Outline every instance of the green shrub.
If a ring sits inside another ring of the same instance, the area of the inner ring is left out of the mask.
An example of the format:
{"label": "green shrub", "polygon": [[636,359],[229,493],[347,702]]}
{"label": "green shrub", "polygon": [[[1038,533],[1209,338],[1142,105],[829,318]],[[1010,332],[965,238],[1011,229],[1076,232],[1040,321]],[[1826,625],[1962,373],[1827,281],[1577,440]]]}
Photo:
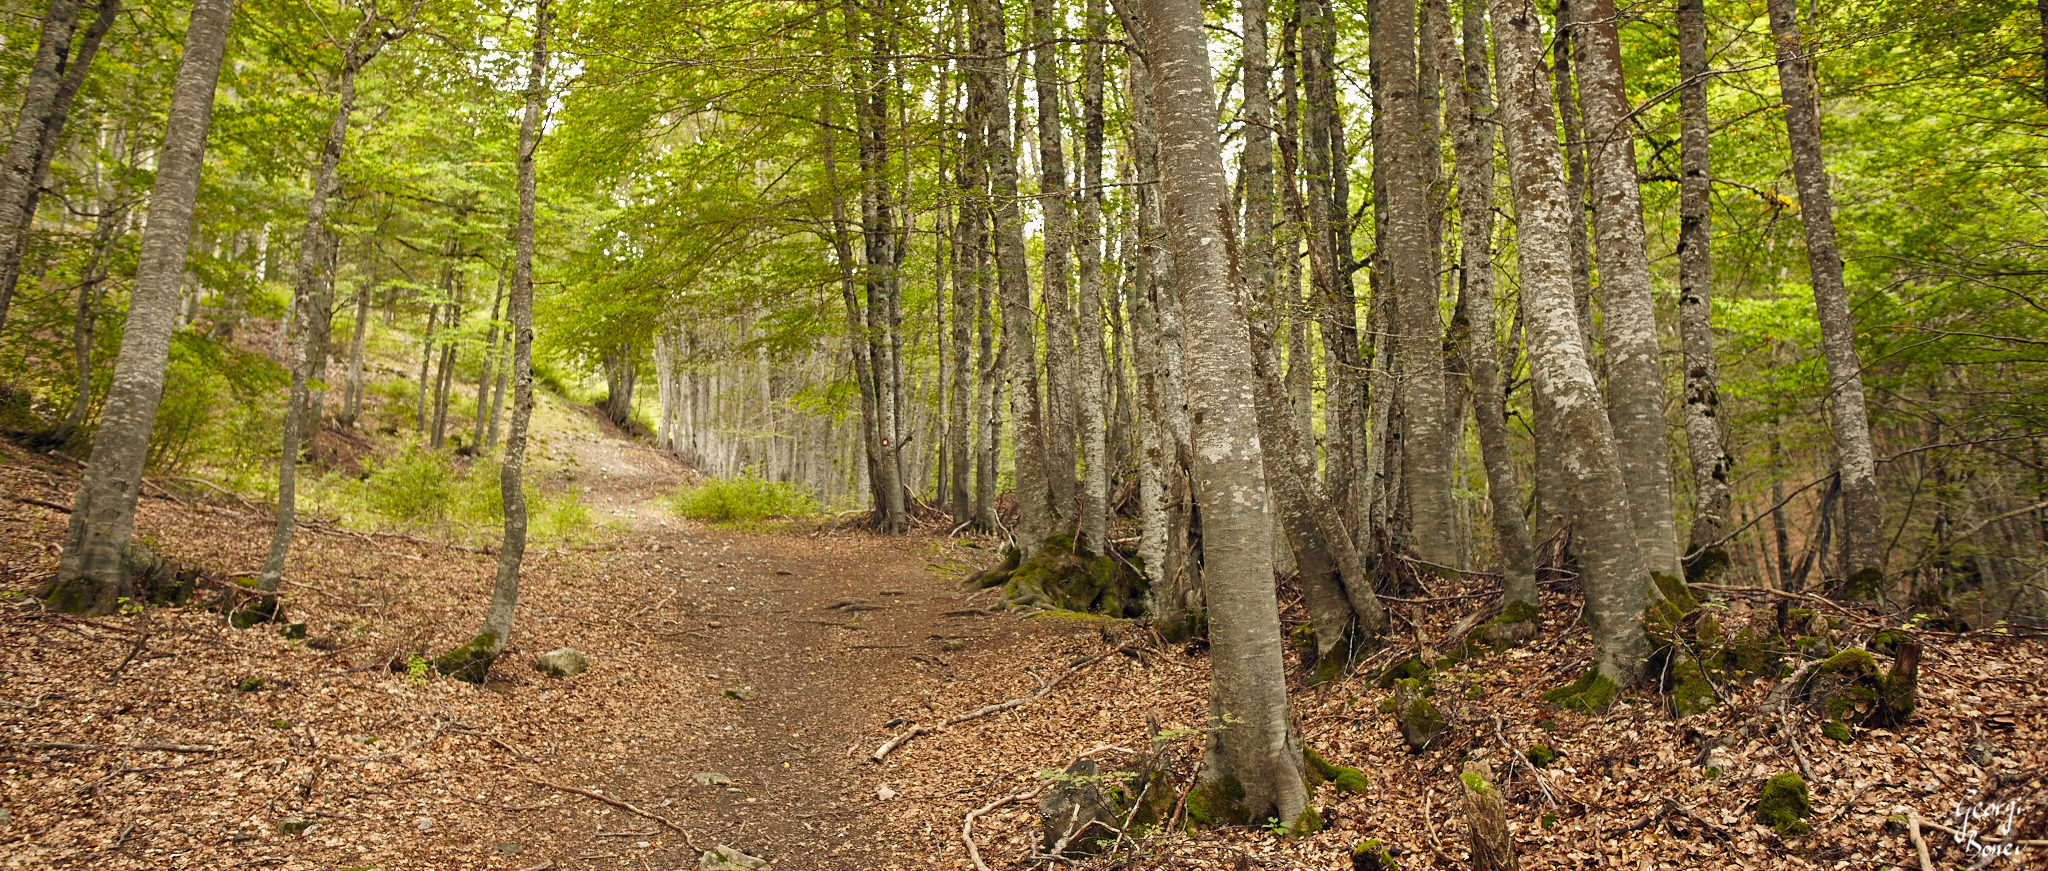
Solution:
{"label": "green shrub", "polygon": [[[346,525],[372,529],[409,529],[455,536],[468,534],[495,538],[502,527],[504,511],[498,465],[484,462],[460,463],[448,454],[424,449],[410,439],[389,455],[364,461],[361,477],[332,473],[309,485],[303,498],[312,513],[339,517]],[[528,479],[526,486],[530,538],[546,540],[579,538],[591,525],[590,512],[570,490],[544,491]]]}
{"label": "green shrub", "polygon": [[749,472],[736,477],[714,479],[679,492],[672,500],[672,508],[678,513],[693,519],[721,522],[734,521],[745,522],[777,517],[790,517],[816,513],[821,507],[810,491],[795,483],[764,480]]}

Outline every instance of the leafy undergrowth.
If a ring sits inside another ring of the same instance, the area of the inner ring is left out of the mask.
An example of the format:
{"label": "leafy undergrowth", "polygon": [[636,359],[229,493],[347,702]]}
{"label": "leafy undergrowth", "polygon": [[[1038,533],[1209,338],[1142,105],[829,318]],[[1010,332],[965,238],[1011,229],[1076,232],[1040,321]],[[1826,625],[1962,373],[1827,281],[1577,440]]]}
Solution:
{"label": "leafy undergrowth", "polygon": [[801,485],[789,482],[765,480],[750,472],[731,477],[708,479],[679,490],[670,501],[673,510],[687,518],[715,522],[757,523],[772,518],[789,518],[806,516],[821,511],[820,503]]}

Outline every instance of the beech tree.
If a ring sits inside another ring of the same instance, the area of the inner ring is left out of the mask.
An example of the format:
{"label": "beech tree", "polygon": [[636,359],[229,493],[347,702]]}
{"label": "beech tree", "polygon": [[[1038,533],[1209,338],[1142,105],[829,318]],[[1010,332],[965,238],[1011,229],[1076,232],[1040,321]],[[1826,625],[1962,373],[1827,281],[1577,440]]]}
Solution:
{"label": "beech tree", "polygon": [[1286,826],[1299,827],[1308,811],[1298,739],[1293,735],[1282,664],[1276,600],[1270,579],[1272,530],[1256,424],[1256,393],[1251,356],[1244,343],[1246,295],[1242,275],[1231,266],[1224,243],[1235,236],[1214,116],[1215,104],[1200,7],[1189,0],[1145,0],[1145,49],[1157,79],[1162,194],[1167,234],[1189,329],[1188,389],[1193,428],[1195,500],[1204,510],[1204,570],[1212,645],[1211,764],[1204,769],[1208,784],[1232,777],[1242,789],[1242,816],[1253,821],[1275,816]]}
{"label": "beech tree", "polygon": [[226,46],[234,0],[195,0],[187,25],[183,51],[171,96],[166,130],[159,156],[121,347],[85,474],[78,489],[57,574],[43,595],[54,606],[69,613],[109,614],[134,593],[129,573],[129,547],[155,415],[164,390],[164,373],[177,313],[179,285],[183,279],[218,78]]}

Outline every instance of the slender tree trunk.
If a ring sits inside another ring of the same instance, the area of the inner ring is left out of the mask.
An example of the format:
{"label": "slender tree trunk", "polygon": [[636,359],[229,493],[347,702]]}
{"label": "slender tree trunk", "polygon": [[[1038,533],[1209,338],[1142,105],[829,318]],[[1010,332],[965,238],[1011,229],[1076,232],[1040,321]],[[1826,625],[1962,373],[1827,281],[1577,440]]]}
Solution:
{"label": "slender tree trunk", "polygon": [[1416,10],[1415,0],[1375,0],[1374,11],[1375,77],[1387,131],[1383,160],[1387,168],[1383,261],[1388,272],[1385,283],[1396,301],[1405,436],[1403,440],[1403,482],[1411,511],[1412,545],[1422,560],[1452,566],[1457,560],[1451,489],[1450,441],[1444,393],[1443,334],[1430,244],[1429,176],[1423,167],[1438,162],[1436,142],[1429,141],[1418,82]]}
{"label": "slender tree trunk", "polygon": [[1570,503],[1588,610],[1599,650],[1595,665],[1598,675],[1622,687],[1633,683],[1639,676],[1648,648],[1641,619],[1648,582],[1637,551],[1626,487],[1615,455],[1613,434],[1584,351],[1584,339],[1574,315],[1568,235],[1574,202],[1568,194],[1551,112],[1552,96],[1540,70],[1539,22],[1530,0],[1506,0],[1491,7],[1515,209],[1521,286],[1531,334],[1531,365],[1537,392],[1549,396],[1564,438],[1558,453],[1563,469],[1571,476]]}
{"label": "slender tree trunk", "polygon": [[519,590],[520,571],[526,542],[528,519],[522,477],[534,401],[531,369],[533,284],[532,268],[536,190],[534,157],[540,141],[540,116],[546,100],[545,81],[548,59],[547,39],[553,16],[546,0],[535,0],[534,35],[517,159],[518,215],[513,234],[514,257],[508,308],[512,345],[511,376],[514,399],[504,458],[500,470],[500,486],[504,509],[504,532],[491,599],[479,633],[459,649],[435,661],[442,673],[480,684],[509,641]]}
{"label": "slender tree trunk", "polygon": [[353,428],[361,414],[365,376],[365,346],[372,291],[375,284],[374,278],[357,289],[354,300],[354,316],[342,410],[336,420],[343,428]]}
{"label": "slender tree trunk", "polygon": [[488,399],[494,381],[493,366],[498,344],[498,324],[501,314],[505,287],[504,274],[500,273],[495,290],[485,342],[479,365],[480,370],[476,392],[476,414],[471,442],[477,449],[476,456],[487,457],[489,450],[487,436],[495,411]]}
{"label": "slender tree trunk", "polygon": [[1105,38],[1107,20],[1103,0],[1087,0],[1086,17],[1090,41],[1083,45],[1083,186],[1079,227],[1079,315],[1077,323],[1078,401],[1083,477],[1081,486],[1077,546],[1085,553],[1109,553],[1109,452],[1104,409],[1110,405],[1106,396],[1107,364],[1104,345],[1102,260],[1103,226],[1104,73],[1101,41]]}
{"label": "slender tree trunk", "polygon": [[61,446],[70,441],[87,418],[92,398],[92,350],[99,300],[110,269],[115,244],[123,233],[128,217],[125,184],[118,184],[112,198],[102,198],[96,219],[92,252],[79,282],[74,310],[72,343],[75,378],[71,409],[46,440],[51,446]]}
{"label": "slender tree trunk", "polygon": [[631,343],[620,343],[603,354],[603,364],[607,385],[607,394],[603,409],[606,416],[614,425],[623,428],[627,427],[632,421],[634,397],[636,392],[638,368],[638,351]]}
{"label": "slender tree trunk", "polygon": [[1453,119],[1454,153],[1458,193],[1462,314],[1468,333],[1462,358],[1471,389],[1473,415],[1488,486],[1490,518],[1502,564],[1504,606],[1520,601],[1533,610],[1538,604],[1531,536],[1521,505],[1506,416],[1506,397],[1499,365],[1492,252],[1495,165],[1493,130],[1496,123],[1488,67],[1485,0],[1463,0],[1461,25],[1463,46],[1461,59],[1446,30],[1441,39],[1442,68],[1463,73],[1445,89],[1448,114]]}
{"label": "slender tree trunk", "polygon": [[1841,593],[1852,598],[1880,598],[1883,593],[1882,505],[1875,474],[1873,446],[1861,375],[1862,364],[1855,343],[1855,319],[1851,310],[1833,220],[1834,205],[1823,153],[1819,108],[1811,56],[1799,28],[1797,3],[1792,0],[1771,0],[1768,4],[1794,172],[1800,195],[1800,211],[1829,384],[1830,419],[1842,494],[1847,582]]}
{"label": "slender tree trunk", "polygon": [[1683,352],[1685,424],[1695,492],[1694,513],[1688,536],[1688,575],[1712,581],[1727,564],[1726,550],[1717,547],[1706,553],[1700,552],[1724,536],[1731,518],[1730,470],[1733,463],[1723,447],[1718,416],[1717,366],[1713,346],[1711,308],[1712,293],[1709,141],[1707,27],[1703,0],[1678,0],[1677,33],[1679,60],[1680,153],[1679,310]]}
{"label": "slender tree trunk", "polygon": [[1146,48],[1157,82],[1161,175],[1168,238],[1174,254],[1176,278],[1188,317],[1189,379],[1196,501],[1203,509],[1203,556],[1213,653],[1211,711],[1219,724],[1204,776],[1211,784],[1228,775],[1239,781],[1251,820],[1274,816],[1293,827],[1308,815],[1300,746],[1291,729],[1271,564],[1272,531],[1257,431],[1251,354],[1245,345],[1244,288],[1224,249],[1232,233],[1201,8],[1194,0],[1145,0]]}
{"label": "slender tree trunk", "polygon": [[956,527],[976,519],[975,503],[970,495],[970,470],[975,462],[969,448],[972,431],[970,420],[970,393],[976,390],[972,349],[972,331],[976,318],[976,295],[981,286],[982,255],[977,244],[985,214],[982,144],[986,123],[986,98],[973,76],[966,77],[967,110],[962,123],[961,147],[956,154],[955,178],[958,189],[958,215],[952,227],[953,284],[950,347],[952,366],[948,409],[948,452],[953,460],[947,485],[952,519]]}
{"label": "slender tree trunk", "polygon": [[1042,302],[1045,312],[1046,380],[1044,398],[1045,465],[1055,532],[1065,532],[1075,511],[1077,491],[1075,479],[1078,410],[1075,323],[1068,282],[1075,236],[1068,205],[1070,191],[1062,141],[1062,99],[1057,47],[1061,30],[1054,18],[1052,0],[1031,0],[1033,75],[1036,87],[1036,124],[1040,177],[1038,202],[1043,218]]}
{"label": "slender tree trunk", "polygon": [[1634,517],[1639,552],[1647,570],[1674,578],[1682,577],[1671,488],[1670,453],[1664,411],[1664,384],[1648,264],[1630,109],[1624,84],[1616,7],[1613,0],[1578,0],[1573,4],[1579,80],[1594,198],[1595,247],[1598,257],[1607,371],[1607,402]]}
{"label": "slender tree trunk", "polygon": [[449,261],[444,268],[444,286],[449,293],[449,302],[445,305],[443,329],[449,334],[441,344],[440,356],[435,369],[432,424],[429,430],[429,446],[437,450],[445,444],[447,412],[459,331],[464,315],[463,306],[466,287],[460,267],[462,256],[462,245],[451,241]]}
{"label": "slender tree trunk", "polygon": [[1570,0],[1558,0],[1555,10],[1554,62],[1552,66],[1559,126],[1567,161],[1567,183],[1574,207],[1571,216],[1571,248],[1576,309],[1581,331],[1587,338],[1588,359],[1598,378],[1602,371],[1595,361],[1594,334],[1591,316],[1592,249],[1588,239],[1590,209],[1586,146],[1582,111],[1576,95],[1574,64],[1580,40],[1571,10]]}
{"label": "slender tree trunk", "polygon": [[1348,186],[1335,57],[1336,25],[1329,0],[1304,0],[1300,5],[1302,37],[1302,74],[1307,113],[1302,122],[1306,147],[1307,203],[1310,267],[1318,300],[1320,331],[1325,350],[1325,488],[1357,535],[1367,534],[1360,521],[1366,461],[1366,394],[1359,343],[1348,240]]}
{"label": "slender tree trunk", "polygon": [[157,154],[156,172],[119,354],[88,467],[80,484],[55,580],[43,593],[53,606],[70,613],[107,614],[134,592],[124,565],[166,367],[216,88],[232,14],[233,0],[195,0],[179,65],[173,84],[164,144]]}
{"label": "slender tree trunk", "polygon": [[1018,175],[1009,101],[1011,78],[1003,56],[1007,45],[1000,8],[993,0],[976,0],[973,11],[981,48],[974,60],[990,99],[990,132],[988,154],[993,180],[994,247],[1003,330],[1004,362],[1009,388],[1014,435],[1013,451],[1019,520],[1013,536],[1020,554],[1027,558],[1040,551],[1057,515],[1048,490],[1048,457],[1038,383],[1033,309],[1023,236],[1023,221],[1018,202]]}
{"label": "slender tree trunk", "polygon": [[71,41],[78,19],[80,0],[50,0],[42,19],[38,46],[23,86],[23,101],[7,152],[0,162],[0,328],[4,326],[31,227],[38,184],[37,173],[46,132],[71,55]]}
{"label": "slender tree trunk", "polygon": [[316,404],[309,419],[305,416],[309,400],[309,381],[326,373],[326,334],[331,324],[331,285],[323,274],[332,237],[325,222],[329,203],[340,187],[339,164],[346,146],[347,132],[356,96],[355,77],[387,45],[404,33],[381,29],[392,22],[370,12],[358,24],[343,51],[343,62],[337,78],[337,105],[313,176],[307,216],[294,275],[294,307],[300,328],[284,422],[278,481],[277,521],[268,554],[258,574],[257,589],[267,593],[278,589],[295,525],[295,485],[297,458],[308,438],[301,429],[309,425],[314,434],[320,427]]}
{"label": "slender tree trunk", "polygon": [[[415,431],[417,435],[425,436],[427,430],[429,381],[434,358],[436,331],[442,306],[438,301],[430,301],[427,322],[421,341],[422,346],[417,389]],[[292,311],[288,309],[286,323],[280,325],[280,331],[289,331]]]}
{"label": "slender tree trunk", "polygon": [[1314,362],[1309,352],[1315,300],[1303,296],[1301,240],[1307,223],[1300,191],[1298,147],[1299,117],[1299,58],[1297,48],[1298,16],[1289,16],[1283,28],[1281,64],[1283,113],[1278,140],[1281,168],[1279,175],[1279,199],[1287,215],[1277,248],[1283,263],[1280,285],[1287,318],[1287,388],[1294,416],[1293,425],[1303,448],[1309,452],[1312,468],[1316,449],[1313,403]]}

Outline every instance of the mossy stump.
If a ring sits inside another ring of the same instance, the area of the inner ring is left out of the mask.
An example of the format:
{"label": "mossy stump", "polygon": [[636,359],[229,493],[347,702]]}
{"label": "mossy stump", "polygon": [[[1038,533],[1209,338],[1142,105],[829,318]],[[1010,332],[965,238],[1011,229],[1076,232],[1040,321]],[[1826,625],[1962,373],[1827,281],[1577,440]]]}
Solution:
{"label": "mossy stump", "polygon": [[1427,698],[1429,687],[1426,681],[1418,678],[1397,680],[1395,685],[1394,710],[1397,725],[1410,752],[1419,754],[1448,726],[1440,712]]}
{"label": "mossy stump", "polygon": [[1689,658],[1681,657],[1671,666],[1667,680],[1666,700],[1670,710],[1675,717],[1682,719],[1705,712],[1719,704],[1719,698],[1712,681],[1709,667]]}
{"label": "mossy stump", "polygon": [[1917,644],[1899,646],[1893,669],[1881,675],[1874,659],[1866,649],[1848,649],[1835,654],[1809,671],[1796,688],[1799,697],[1821,720],[1861,726],[1887,726],[1901,724],[1917,706],[1917,669],[1920,651]]}
{"label": "mossy stump", "polygon": [[1806,820],[1814,812],[1808,797],[1807,785],[1797,773],[1785,772],[1772,777],[1760,787],[1756,807],[1757,819],[1759,823],[1770,827],[1782,837],[1794,837],[1806,834],[1812,830]]}
{"label": "mossy stump", "polygon": [[1500,614],[1470,631],[1461,646],[1468,649],[1464,652],[1501,650],[1522,646],[1535,638],[1540,628],[1540,613],[1534,604],[1517,599],[1508,601]]}
{"label": "mossy stump", "polygon": [[1241,782],[1233,776],[1225,774],[1214,779],[1199,783],[1187,792],[1185,804],[1186,815],[1192,825],[1202,828],[1214,828],[1234,825],[1241,826],[1251,824],[1250,812],[1245,803],[1247,794]]}

